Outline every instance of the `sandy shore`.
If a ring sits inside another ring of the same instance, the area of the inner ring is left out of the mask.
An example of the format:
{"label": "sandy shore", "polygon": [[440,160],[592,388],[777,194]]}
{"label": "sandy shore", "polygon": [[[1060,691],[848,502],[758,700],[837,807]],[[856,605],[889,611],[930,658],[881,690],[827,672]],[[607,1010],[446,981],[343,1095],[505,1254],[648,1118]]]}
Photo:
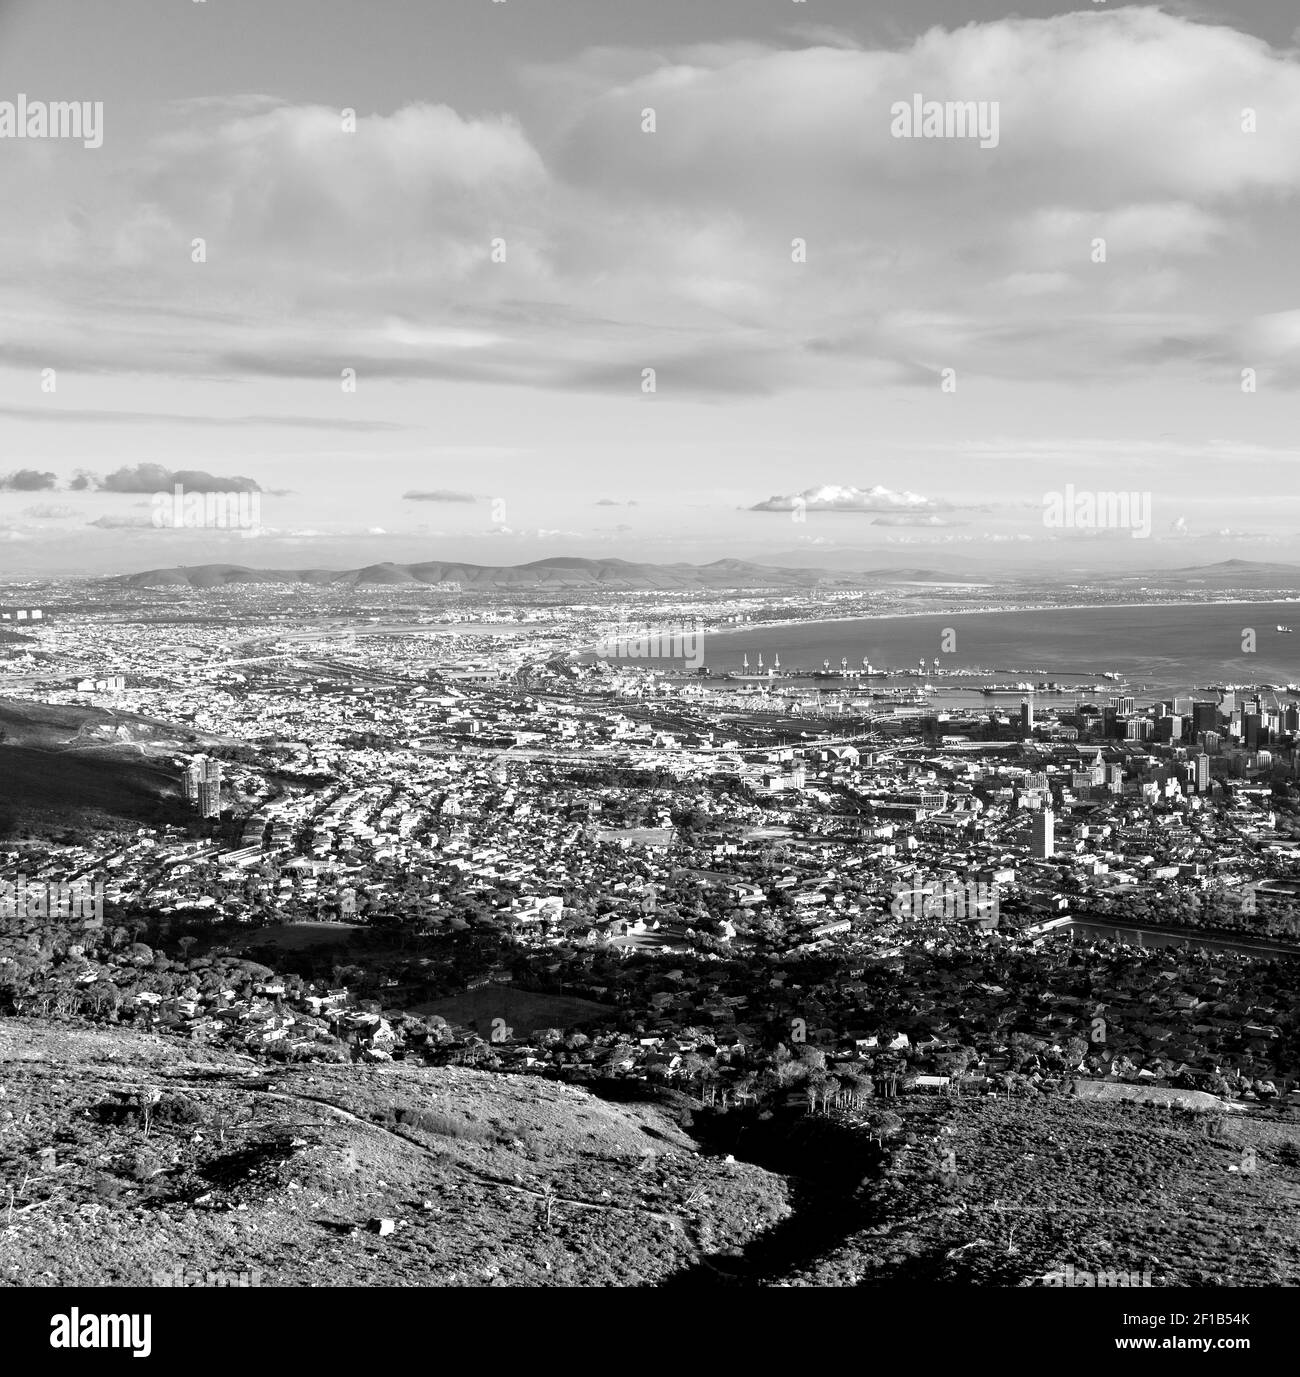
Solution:
{"label": "sandy shore", "polygon": [[1081,610],[1115,610],[1131,608],[1160,608],[1226,606],[1233,605],[1266,607],[1287,605],[1285,601],[1274,600],[1262,602],[1257,599],[1224,598],[1207,601],[1135,602],[1092,604],[1021,604],[957,609],[947,608],[928,611],[861,613],[842,617],[786,620],[748,624],[740,627],[705,630],[710,637],[726,636],[792,627],[831,625],[840,623],[879,620],[913,620],[923,617],[960,617],[1001,613],[1012,614],[1041,611],[1062,612]]}

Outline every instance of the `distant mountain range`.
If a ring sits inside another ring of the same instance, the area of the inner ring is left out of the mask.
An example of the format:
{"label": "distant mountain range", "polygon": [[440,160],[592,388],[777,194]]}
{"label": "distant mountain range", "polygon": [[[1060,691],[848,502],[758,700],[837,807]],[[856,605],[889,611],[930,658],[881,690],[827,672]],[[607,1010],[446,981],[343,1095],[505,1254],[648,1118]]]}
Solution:
{"label": "distant mountain range", "polygon": [[[1042,574],[981,573],[973,560],[961,571],[899,566],[845,568],[853,552],[840,552],[827,557],[834,568],[785,564],[794,552],[782,552],[771,557],[775,564],[725,558],[707,564],[634,562],[615,558],[551,557],[510,567],[437,560],[411,564],[383,563],[347,570],[311,569],[258,569],[226,563],[156,569],[107,580],[116,586],[214,588],[237,584],[383,585],[456,585],[484,589],[586,589],[666,591],[699,589],[744,591],[769,588],[864,587],[909,583],[946,583],[956,578],[1001,585],[1003,593],[1025,583],[1040,589],[1052,579]],[[1209,565],[1149,571],[1110,571],[1087,576],[1071,571],[1068,582],[1144,589],[1146,582],[1163,589],[1219,591],[1300,587],[1300,565],[1231,560]],[[873,557],[861,551],[864,563]]]}
{"label": "distant mountain range", "polygon": [[352,570],[271,570],[224,564],[159,569],[120,577],[109,582],[134,587],[189,587],[201,589],[240,584],[442,585],[450,583],[473,588],[601,588],[615,590],[741,589],[814,587],[822,583],[845,587],[877,581],[868,575],[809,568],[780,568],[726,558],[706,565],[641,563],[612,558],[554,557],[514,566],[494,566],[437,561],[408,564],[383,563]]}

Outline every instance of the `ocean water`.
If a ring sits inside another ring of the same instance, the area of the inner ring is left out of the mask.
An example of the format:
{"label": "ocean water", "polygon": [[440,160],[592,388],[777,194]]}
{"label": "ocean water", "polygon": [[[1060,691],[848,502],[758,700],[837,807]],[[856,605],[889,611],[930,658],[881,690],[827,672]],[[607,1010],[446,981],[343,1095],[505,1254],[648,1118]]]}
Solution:
{"label": "ocean water", "polygon": [[[1162,694],[1222,683],[1286,685],[1300,681],[1300,603],[1219,603],[1144,607],[1133,606],[955,614],[946,613],[746,628],[702,636],[702,661],[717,675],[740,670],[746,653],[753,674],[761,651],[766,668],[778,654],[783,672],[798,669],[820,670],[826,658],[838,673],[842,656],[848,658],[850,671],[860,669],[864,655],[875,668],[914,669],[924,657],[928,681],[938,684],[932,662],[938,658],[940,670],[981,667],[998,672],[965,683],[1056,680],[1071,683],[1105,683],[1103,672],[1117,672],[1130,686]],[[681,669],[683,660],[661,659],[645,663]],[[1294,625],[1295,634],[1277,633],[1277,624]]]}

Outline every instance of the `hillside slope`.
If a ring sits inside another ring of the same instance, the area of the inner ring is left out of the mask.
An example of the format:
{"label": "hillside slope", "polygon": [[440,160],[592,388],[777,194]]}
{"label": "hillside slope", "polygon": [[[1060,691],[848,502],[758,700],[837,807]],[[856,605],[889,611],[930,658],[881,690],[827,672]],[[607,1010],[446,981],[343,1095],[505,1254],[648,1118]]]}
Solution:
{"label": "hillside slope", "polygon": [[[759,1168],[702,1156],[692,1140],[653,1107],[604,1104],[582,1090],[535,1078],[498,1076],[460,1069],[314,1065],[269,1071],[246,1059],[151,1035],[6,1019],[0,1026],[0,1199],[15,1191],[14,1212],[0,1232],[0,1282],[12,1285],[148,1285],[157,1273],[258,1270],[261,1285],[635,1285],[661,1282],[718,1251],[741,1247],[787,1213],[786,1183]],[[132,1097],[141,1087],[162,1095],[147,1131]],[[394,1231],[384,1237],[368,1227],[370,1219],[393,1219]],[[42,1169],[41,1149],[54,1148],[52,1169]]]}

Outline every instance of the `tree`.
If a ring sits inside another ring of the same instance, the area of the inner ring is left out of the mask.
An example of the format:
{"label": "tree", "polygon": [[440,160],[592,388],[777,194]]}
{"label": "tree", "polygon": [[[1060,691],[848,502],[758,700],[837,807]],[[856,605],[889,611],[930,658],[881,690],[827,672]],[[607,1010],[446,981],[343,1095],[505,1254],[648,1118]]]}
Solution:
{"label": "tree", "polygon": [[1064,1058],[1067,1066],[1071,1068],[1078,1067],[1090,1050],[1090,1044],[1082,1038],[1076,1035],[1066,1041],[1063,1051]]}
{"label": "tree", "polygon": [[753,1098],[757,1079],[754,1073],[746,1072],[738,1078],[733,1087],[733,1094],[737,1101],[742,1104],[749,1099]]}
{"label": "tree", "polygon": [[822,1079],[820,1086],[820,1095],[823,1113],[828,1112],[831,1102],[837,1100],[842,1087],[840,1080],[833,1075],[825,1074]]}
{"label": "tree", "polygon": [[813,1072],[824,1070],[826,1065],[825,1053],[818,1048],[805,1043],[799,1045],[796,1054],[799,1063],[805,1068]]}
{"label": "tree", "polygon": [[874,1096],[874,1085],[870,1076],[858,1071],[851,1071],[844,1079],[851,1101],[855,1107],[863,1100]]}
{"label": "tree", "polygon": [[688,1052],[681,1058],[680,1069],[684,1076],[689,1080],[695,1080],[698,1076],[702,1080],[706,1065],[705,1059],[693,1052]]}
{"label": "tree", "polygon": [[890,1110],[878,1109],[870,1112],[868,1121],[879,1142],[883,1143],[885,1137],[894,1135],[901,1129],[903,1122],[899,1115]]}

